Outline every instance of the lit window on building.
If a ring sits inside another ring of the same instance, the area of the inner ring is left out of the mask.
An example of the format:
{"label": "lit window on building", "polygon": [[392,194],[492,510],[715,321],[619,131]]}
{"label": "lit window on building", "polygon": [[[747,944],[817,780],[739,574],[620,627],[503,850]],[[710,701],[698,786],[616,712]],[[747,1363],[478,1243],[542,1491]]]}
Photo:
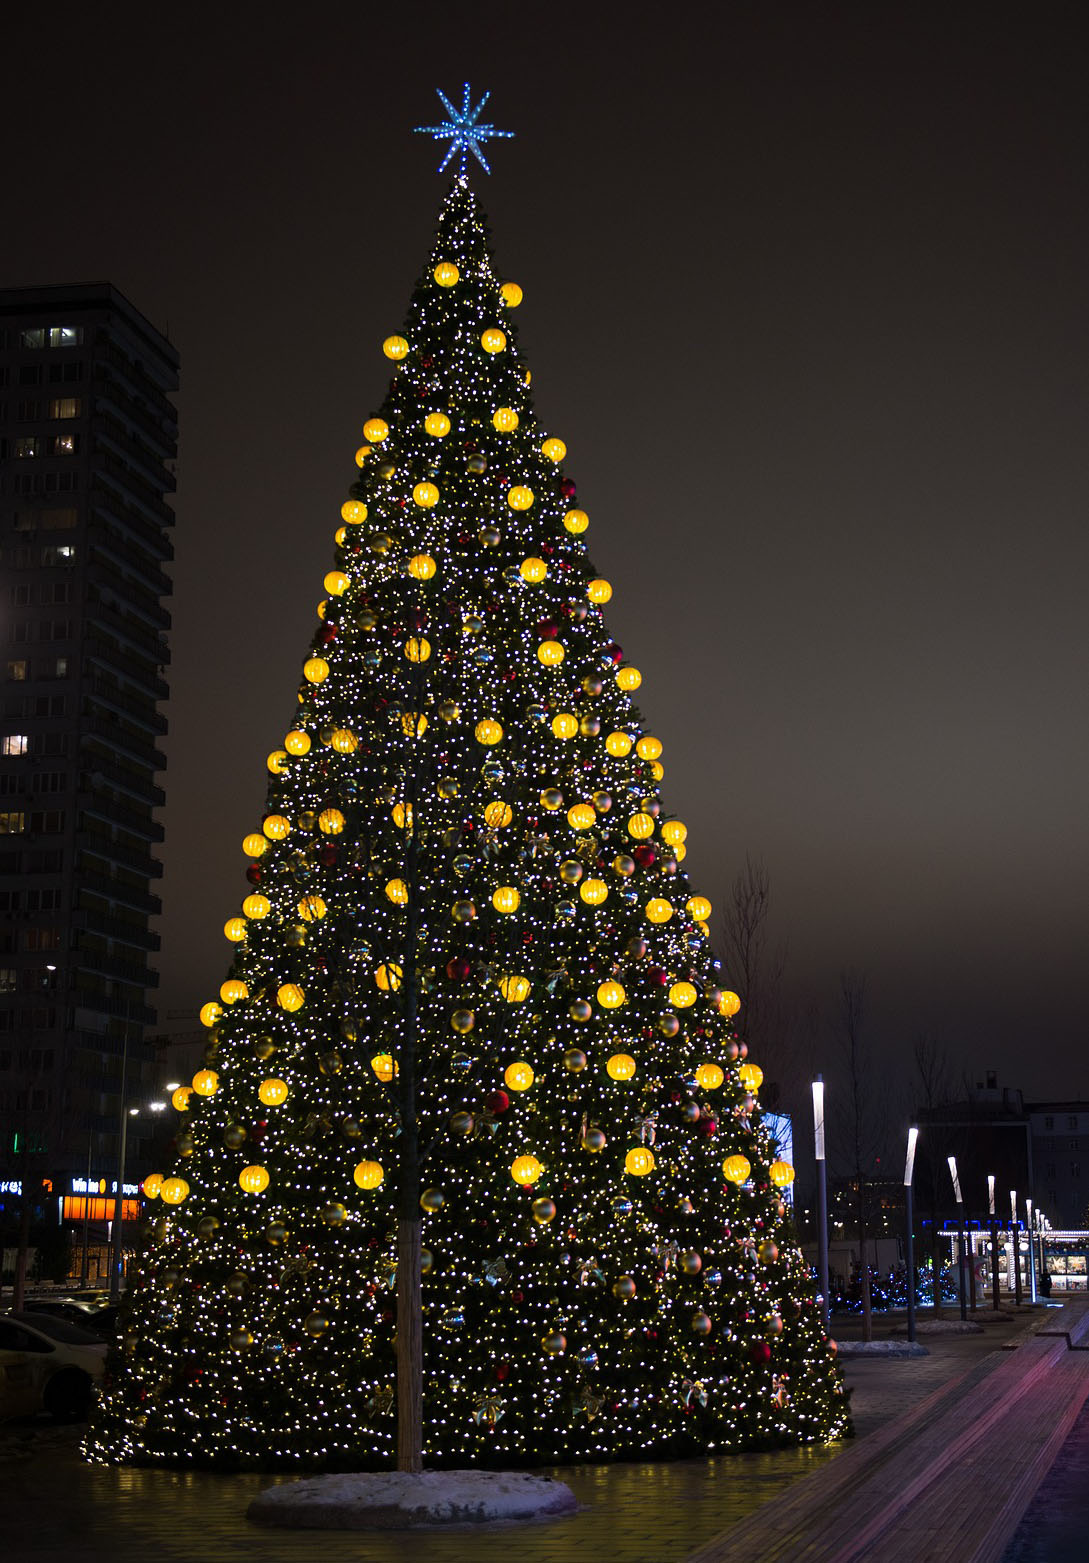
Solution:
{"label": "lit window on building", "polygon": [[0,752],[5,756],[19,756],[26,755],[29,751],[29,736],[22,734],[7,734],[0,739]]}
{"label": "lit window on building", "polygon": [[0,811],[0,834],[21,834],[25,832],[26,826],[26,817],[23,811]]}
{"label": "lit window on building", "polygon": [[77,454],[79,447],[79,436],[75,434],[65,434],[51,437],[48,443],[49,454],[56,456],[65,456]]}
{"label": "lit window on building", "polygon": [[67,326],[50,326],[48,335],[50,347],[67,347],[81,344],[83,340],[83,327]]}
{"label": "lit window on building", "polygon": [[40,453],[40,440],[35,436],[24,436],[16,438],[12,441],[12,454],[14,459],[23,459],[37,457]]}
{"label": "lit window on building", "polygon": [[28,659],[15,659],[7,661],[7,680],[12,681],[25,681],[28,676]]}
{"label": "lit window on building", "polygon": [[81,416],[82,408],[81,399],[74,397],[52,398],[49,403],[49,418],[56,420],[77,418]]}

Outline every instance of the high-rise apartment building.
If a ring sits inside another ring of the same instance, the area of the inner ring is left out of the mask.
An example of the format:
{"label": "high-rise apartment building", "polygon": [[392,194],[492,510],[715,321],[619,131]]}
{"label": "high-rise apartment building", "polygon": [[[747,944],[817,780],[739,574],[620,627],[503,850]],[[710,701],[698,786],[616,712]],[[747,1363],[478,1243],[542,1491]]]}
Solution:
{"label": "high-rise apartment building", "polygon": [[57,1196],[87,1174],[114,1176],[122,1106],[139,1097],[155,1010],[149,1001],[158,976],[148,963],[160,941],[148,922],[161,909],[157,895],[160,789],[167,647],[171,510],[164,497],[175,488],[177,355],[170,343],[111,285],[0,289],[0,1181],[47,1178]]}

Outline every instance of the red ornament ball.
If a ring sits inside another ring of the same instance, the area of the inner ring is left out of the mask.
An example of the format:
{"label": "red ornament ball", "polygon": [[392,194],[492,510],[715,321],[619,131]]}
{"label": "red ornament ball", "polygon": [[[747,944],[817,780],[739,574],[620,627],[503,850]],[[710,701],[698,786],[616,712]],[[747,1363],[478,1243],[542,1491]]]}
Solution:
{"label": "red ornament ball", "polygon": [[770,1344],[765,1340],[759,1340],[753,1342],[749,1349],[749,1359],[755,1366],[764,1366],[770,1362],[772,1353]]}
{"label": "red ornament ball", "polygon": [[506,1111],[510,1105],[510,1098],[507,1092],[498,1089],[488,1094],[485,1100],[485,1104],[490,1112],[497,1115]]}
{"label": "red ornament ball", "polygon": [[446,975],[452,980],[462,982],[468,980],[471,972],[471,963],[466,957],[454,957],[446,964]]}

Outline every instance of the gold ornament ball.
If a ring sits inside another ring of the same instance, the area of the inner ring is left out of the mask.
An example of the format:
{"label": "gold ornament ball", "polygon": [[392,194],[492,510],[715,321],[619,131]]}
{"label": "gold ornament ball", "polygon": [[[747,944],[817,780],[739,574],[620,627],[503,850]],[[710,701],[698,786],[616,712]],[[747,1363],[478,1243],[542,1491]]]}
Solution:
{"label": "gold ornament ball", "polygon": [[389,1083],[394,1078],[398,1071],[392,1055],[387,1052],[381,1052],[374,1055],[370,1060],[370,1065],[376,1077],[383,1083]]}
{"label": "gold ornament ball", "polygon": [[493,415],[492,422],[497,432],[513,432],[519,426],[519,415],[514,409],[506,407],[499,407]]}
{"label": "gold ornament ball", "polygon": [[142,1192],[147,1199],[154,1199],[159,1197],[164,1179],[161,1174],[153,1173],[146,1178],[142,1185]]}
{"label": "gold ornament ball", "polygon": [[541,663],[547,666],[557,666],[563,661],[565,654],[564,646],[559,642],[551,639],[543,642],[538,646],[537,656]]}
{"label": "gold ornament ball", "polygon": [[281,1220],[274,1220],[266,1227],[265,1236],[270,1245],[276,1247],[281,1246],[286,1243],[290,1234],[287,1225]]}
{"label": "gold ornament ball", "polygon": [[464,1035],[471,1031],[475,1024],[475,1016],[473,1011],[465,1009],[458,1009],[451,1014],[451,1027],[456,1033]]}
{"label": "gold ornament ball", "polygon": [[301,898],[297,905],[297,913],[304,922],[320,921],[326,915],[327,907],[323,898],[317,895],[309,895]]}
{"label": "gold ornament ball", "polygon": [[729,991],[724,991],[720,994],[717,1006],[719,1013],[729,1019],[741,1009],[741,1001],[737,994]]}
{"label": "gold ornament ball", "polygon": [[364,438],[373,443],[380,443],[388,437],[389,431],[388,425],[383,419],[375,417],[366,421],[363,430]]}
{"label": "gold ornament ball", "polygon": [[590,829],[597,821],[596,811],[589,804],[576,804],[569,809],[567,815],[568,822],[572,829],[582,831]]}
{"label": "gold ornament ball", "polygon": [[699,1065],[695,1072],[697,1084],[704,1090],[715,1090],[721,1087],[725,1077],[723,1069],[715,1063],[708,1061]]}
{"label": "gold ornament ball", "polygon": [[608,581],[602,578],[590,580],[587,587],[587,596],[591,602],[599,605],[608,602],[613,594],[612,586]]}
{"label": "gold ornament ball", "polygon": [[666,843],[673,846],[678,846],[686,840],[687,834],[687,828],[680,820],[668,820],[661,826],[661,836]]}
{"label": "gold ornament ball", "polygon": [[669,988],[669,1001],[677,1008],[685,1008],[690,1007],[696,1002],[698,995],[697,990],[694,985],[686,981],[678,981]]}
{"label": "gold ornament ball", "polygon": [[303,1322],[303,1328],[308,1335],[316,1339],[324,1335],[329,1327],[330,1321],[326,1313],[318,1310],[314,1310],[306,1316]]}
{"label": "gold ornament ball", "polygon": [[541,448],[547,459],[557,464],[563,461],[567,453],[567,447],[561,439],[554,437],[550,437],[544,441]]}
{"label": "gold ornament ball", "polygon": [[504,1081],[509,1089],[520,1092],[527,1090],[534,1084],[535,1074],[531,1066],[525,1061],[517,1061],[507,1066],[504,1072]]}
{"label": "gold ornament ball", "polygon": [[382,346],[385,356],[394,361],[404,360],[409,351],[409,345],[405,338],[399,335],[392,335],[384,340]]}
{"label": "gold ornament ball", "polygon": [[662,898],[653,898],[646,904],[645,912],[649,921],[655,924],[663,924],[669,921],[673,914],[673,909],[670,903]]}
{"label": "gold ornament ball", "polygon": [[528,977],[518,974],[509,974],[499,979],[498,986],[501,994],[507,1002],[518,1003],[522,1002],[528,997],[531,990],[531,983]]}
{"label": "gold ornament ball", "polygon": [[466,1136],[472,1133],[475,1126],[475,1120],[473,1114],[467,1111],[461,1110],[452,1115],[450,1119],[450,1127],[452,1132],[460,1136]]}
{"label": "gold ornament ball", "polygon": [[630,877],[635,871],[636,865],[633,859],[626,854],[619,854],[614,859],[612,865],[613,870],[621,877]]}
{"label": "gold ornament ball", "polygon": [[761,1260],[767,1263],[772,1263],[778,1258],[779,1250],[774,1241],[770,1240],[765,1240],[759,1244],[758,1250],[758,1254]]}
{"label": "gold ornament ball", "polygon": [[645,735],[638,740],[636,751],[639,757],[649,761],[657,760],[662,753],[663,747],[660,740],[650,735]]}
{"label": "gold ornament ball", "polygon": [[449,419],[443,412],[432,412],[425,418],[424,427],[427,434],[435,438],[443,438],[450,432],[451,424]]}
{"label": "gold ornament ball", "polygon": [[627,756],[632,747],[632,739],[627,733],[619,730],[609,734],[605,741],[606,749],[610,756],[618,758]]}
{"label": "gold ornament ball", "polygon": [[261,1084],[258,1091],[259,1100],[266,1106],[279,1106],[288,1098],[289,1088],[286,1082],[278,1078],[267,1078]]}
{"label": "gold ornament ball", "polygon": [[653,834],[655,827],[655,823],[652,815],[642,812],[638,812],[629,818],[627,825],[628,834],[635,840],[645,840]]}
{"label": "gold ornament ball", "polygon": [[556,1204],[550,1199],[542,1197],[534,1200],[531,1208],[534,1219],[540,1224],[546,1224],[552,1221],[556,1214]]}
{"label": "gold ornament ball", "polygon": [[644,1146],[632,1147],[627,1153],[625,1159],[625,1171],[631,1176],[645,1176],[655,1169],[655,1159],[653,1151]]}
{"label": "gold ornament ball", "polygon": [[[267,849],[267,841],[263,835],[256,833],[250,833],[243,839],[242,849],[245,854],[252,858],[260,858]],[[306,746],[309,747],[309,739]]]}
{"label": "gold ornament ball", "polygon": [[326,574],[323,583],[325,591],[331,596],[339,596],[344,594],[350,583],[349,577],[342,571],[334,570]]}
{"label": "gold ornament ball", "polygon": [[561,740],[567,740],[575,736],[579,730],[579,722],[573,714],[565,712],[559,712],[553,719],[551,725],[552,731],[555,737]]}
{"label": "gold ornament ball", "polygon": [[625,1275],[620,1277],[613,1283],[612,1290],[614,1296],[621,1300],[629,1300],[636,1295],[636,1283],[631,1276]]}
{"label": "gold ornament ball", "polygon": [[543,559],[532,556],[525,559],[520,567],[520,572],[522,579],[531,584],[536,584],[544,580],[547,575],[547,565]]}
{"label": "gold ornament ball", "polygon": [[439,286],[445,288],[453,287],[459,279],[460,274],[458,268],[453,262],[443,261],[436,266],[433,273],[434,279]]}
{"label": "gold ornament ball", "polygon": [[605,1009],[616,1009],[626,1002],[626,992],[621,984],[613,980],[609,980],[599,985],[597,992],[597,1001]]}
{"label": "gold ornament ball", "polygon": [[534,495],[532,490],[523,485],[516,485],[509,489],[507,496],[507,503],[511,509],[519,512],[528,510],[534,503]]}
{"label": "gold ornament ball", "polygon": [[439,502],[440,492],[435,484],[424,481],[415,485],[413,492],[413,499],[417,506],[424,508],[432,508]]}
{"label": "gold ornament ball", "polygon": [[[604,881],[592,878],[585,881],[580,888],[580,897],[586,904],[595,906],[602,904],[608,897],[608,888]],[[579,870],[581,876],[581,865],[576,864]]]}
{"label": "gold ornament ball", "polygon": [[274,775],[284,775],[288,767],[288,756],[286,751],[281,749],[273,751],[268,755],[266,763],[268,771]]}
{"label": "gold ornament ball", "polygon": [[722,1165],[723,1174],[727,1181],[739,1185],[745,1182],[750,1176],[751,1166],[748,1160],[739,1153],[726,1158]]}
{"label": "gold ornament ball", "polygon": [[[348,524],[359,525],[366,520],[368,513],[367,506],[360,501],[352,499],[342,504],[340,513],[343,520]],[[357,463],[362,466],[362,462]]]}
{"label": "gold ornament ball", "polygon": [[712,1321],[706,1313],[699,1311],[691,1316],[690,1327],[697,1336],[705,1337],[710,1333],[712,1326]]}
{"label": "gold ornament ball", "polygon": [[431,644],[425,637],[412,637],[405,643],[405,657],[414,664],[421,664],[429,660],[431,655]]}
{"label": "gold ornament ball", "polygon": [[631,666],[619,669],[616,675],[616,682],[619,688],[626,692],[633,692],[641,686],[642,680],[641,672],[637,668]]}
{"label": "gold ornament ball", "polygon": [[388,900],[395,905],[402,906],[406,905],[408,901],[408,887],[402,879],[392,879],[385,885],[385,894]]}
{"label": "gold ornament ball", "polygon": [[250,1165],[243,1169],[238,1178],[239,1185],[244,1192],[255,1194],[263,1192],[268,1186],[270,1179],[267,1169],[259,1165]]}
{"label": "gold ornament ball", "polygon": [[360,1189],[370,1191],[378,1188],[384,1180],[384,1169],[377,1161],[366,1159],[359,1162],[353,1170],[353,1180]]}
{"label": "gold ornament ball", "polygon": [[774,1187],[783,1188],[789,1186],[794,1180],[794,1168],[788,1163],[782,1160],[777,1160],[772,1162],[769,1168],[769,1177]]}
{"label": "gold ornament ball", "polygon": [[[284,742],[284,747],[288,753],[296,757],[300,757],[306,754],[311,748],[311,740],[307,733],[298,729],[294,729],[285,735]],[[244,850],[247,843],[258,838],[248,837],[244,843]],[[264,850],[263,842],[260,850]]]}
{"label": "gold ornament ball", "polygon": [[229,979],[221,985],[220,998],[224,1004],[231,1005],[240,1001],[248,996],[248,989],[246,984],[237,979]]}
{"label": "gold ornament ball", "polygon": [[314,657],[307,660],[303,669],[304,678],[309,682],[315,685],[319,685],[328,677],[329,669],[328,663],[322,658]]}
{"label": "gold ornament ball", "polygon": [[588,1062],[586,1053],[576,1048],[568,1048],[564,1054],[564,1063],[567,1070],[574,1073],[580,1072],[586,1068]]}
{"label": "gold ornament ball", "polygon": [[247,1137],[247,1131],[243,1125],[233,1122],[226,1125],[223,1131],[222,1138],[224,1146],[228,1149],[235,1150],[240,1149]]}
{"label": "gold ornament ball", "polygon": [[590,1020],[593,1012],[590,1003],[586,1000],[579,999],[571,1002],[568,1011],[569,1017],[579,1023],[584,1023]]}
{"label": "gold ornament ball", "polygon": [[481,336],[481,346],[488,355],[494,355],[503,352],[507,345],[507,338],[504,332],[497,327],[489,327]]}
{"label": "gold ornament ball", "polygon": [[402,968],[394,962],[389,962],[378,967],[375,974],[376,985],[382,991],[396,991],[400,988],[403,975]]}
{"label": "gold ornament ball", "polygon": [[338,1201],[330,1201],[323,1206],[320,1213],[323,1221],[329,1226],[338,1227],[344,1225],[347,1219],[348,1212],[344,1204]]}
{"label": "gold ornament ball", "polygon": [[530,1186],[538,1181],[543,1173],[544,1167],[534,1155],[524,1155],[517,1158],[513,1163],[511,1169],[512,1179],[523,1186]]}
{"label": "gold ornament ball", "polygon": [[508,915],[517,911],[521,903],[521,897],[519,891],[514,886],[501,886],[494,891],[492,898],[493,907],[501,914]]}
{"label": "gold ornament ball", "polygon": [[561,1354],[565,1351],[567,1344],[566,1336],[560,1332],[554,1332],[544,1336],[541,1341],[542,1347],[546,1354],[552,1356]]}
{"label": "gold ornament ball", "polygon": [[424,553],[413,555],[408,566],[408,573],[414,578],[422,581],[433,578],[436,573],[437,567],[436,562],[431,555]]}
{"label": "gold ornament ball", "polygon": [[171,1206],[180,1204],[184,1201],[190,1192],[188,1183],[180,1177],[171,1177],[164,1180],[160,1189],[160,1196],[164,1203]]}
{"label": "gold ornament ball", "polygon": [[564,525],[568,532],[574,535],[579,535],[587,530],[589,519],[586,512],[576,508],[567,512],[564,518]]}
{"label": "gold ornament ball", "polygon": [[588,1152],[592,1154],[600,1153],[605,1147],[607,1143],[607,1138],[602,1130],[596,1126],[587,1128],[581,1138],[582,1147]]}
{"label": "gold ornament ball", "polygon": [[428,1213],[434,1213],[441,1209],[445,1203],[445,1198],[442,1192],[436,1188],[428,1188],[423,1191],[419,1201],[421,1210]]}
{"label": "gold ornament ball", "polygon": [[503,736],[503,729],[500,723],[492,719],[483,719],[475,725],[474,736],[478,742],[489,747],[499,743]]}
{"label": "gold ornament ball", "polygon": [[712,906],[709,900],[701,896],[693,896],[686,904],[686,909],[695,921],[705,921],[711,916]]}
{"label": "gold ornament ball", "polygon": [[611,1079],[618,1081],[626,1081],[632,1079],[636,1072],[636,1063],[634,1058],[626,1053],[616,1053],[609,1058],[606,1065],[607,1072]]}
{"label": "gold ornament ball", "polygon": [[273,814],[265,818],[262,828],[265,835],[271,840],[283,840],[289,835],[291,828],[290,822],[284,816]]}
{"label": "gold ornament ball", "polygon": [[246,918],[253,920],[261,920],[268,916],[271,909],[271,904],[267,897],[259,893],[254,893],[244,898],[242,905],[242,910]]}
{"label": "gold ornament ball", "polygon": [[183,1112],[189,1109],[189,1099],[192,1093],[192,1087],[178,1086],[172,1094],[171,1102],[176,1111]]}
{"label": "gold ornament ball", "polygon": [[746,1091],[755,1092],[763,1082],[763,1071],[757,1064],[745,1063],[739,1069],[739,1079]]}
{"label": "gold ornament ball", "polygon": [[215,1094],[219,1087],[218,1073],[207,1068],[196,1073],[191,1082],[193,1091],[200,1096],[209,1097]]}
{"label": "gold ornament ball", "polygon": [[305,999],[303,989],[298,984],[284,984],[277,990],[277,1004],[287,1012],[295,1012],[303,1006]]}
{"label": "gold ornament ball", "polygon": [[227,920],[224,926],[224,935],[230,942],[237,943],[245,939],[246,935],[246,920],[242,917],[234,917]]}
{"label": "gold ornament ball", "polygon": [[543,790],[540,796],[541,806],[551,811],[559,810],[563,804],[563,795],[558,789],[550,788]]}
{"label": "gold ornament ball", "polygon": [[492,828],[503,828],[510,824],[513,818],[513,811],[507,803],[499,800],[491,801],[485,808],[484,813],[485,824]]}
{"label": "gold ornament ball", "polygon": [[687,1275],[697,1275],[702,1268],[702,1257],[696,1250],[690,1250],[681,1255],[679,1262],[682,1272]]}
{"label": "gold ornament ball", "polygon": [[516,282],[508,281],[502,284],[500,288],[500,294],[507,308],[512,309],[519,306],[523,298],[523,290]]}

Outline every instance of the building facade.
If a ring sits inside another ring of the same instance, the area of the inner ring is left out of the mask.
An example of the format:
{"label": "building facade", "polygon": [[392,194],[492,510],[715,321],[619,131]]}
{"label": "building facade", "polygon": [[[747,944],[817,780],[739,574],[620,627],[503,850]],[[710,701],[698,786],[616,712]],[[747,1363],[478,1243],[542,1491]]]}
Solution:
{"label": "building facade", "polygon": [[59,1199],[90,1176],[96,1188],[116,1175],[122,1112],[146,1087],[157,975],[150,963],[160,941],[149,922],[161,908],[155,892],[164,754],[168,612],[173,514],[166,497],[175,487],[177,355],[170,343],[111,285],[0,290],[0,1065],[0,1181],[6,1189],[24,1182]]}

